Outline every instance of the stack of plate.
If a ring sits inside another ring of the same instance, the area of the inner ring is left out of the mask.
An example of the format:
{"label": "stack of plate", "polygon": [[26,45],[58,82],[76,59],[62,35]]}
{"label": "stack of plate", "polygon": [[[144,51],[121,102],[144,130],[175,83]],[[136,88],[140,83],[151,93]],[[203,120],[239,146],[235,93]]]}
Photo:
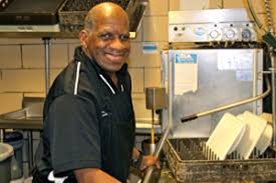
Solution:
{"label": "stack of plate", "polygon": [[270,144],[272,136],[272,126],[264,118],[257,116],[251,112],[245,111],[244,113],[237,116],[235,116],[229,113],[225,113],[218,124],[215,129],[212,133],[206,144],[208,148],[212,150],[212,151],[216,156],[219,160],[224,160],[228,154],[230,154],[234,151],[236,151],[240,158],[244,159],[248,159],[256,146],[259,154],[262,154]]}
{"label": "stack of plate", "polygon": [[249,158],[257,143],[264,131],[267,125],[267,121],[261,118],[250,112],[247,111],[237,116],[240,119],[246,124],[246,129],[244,134],[239,144],[236,149],[241,158],[246,159],[248,159]]}
{"label": "stack of plate", "polygon": [[241,120],[237,118],[233,115],[229,113],[225,113],[209,138],[206,144],[207,147],[213,151],[213,152],[219,160],[224,160],[229,152],[234,150],[235,148],[238,144],[245,130],[245,124]]}

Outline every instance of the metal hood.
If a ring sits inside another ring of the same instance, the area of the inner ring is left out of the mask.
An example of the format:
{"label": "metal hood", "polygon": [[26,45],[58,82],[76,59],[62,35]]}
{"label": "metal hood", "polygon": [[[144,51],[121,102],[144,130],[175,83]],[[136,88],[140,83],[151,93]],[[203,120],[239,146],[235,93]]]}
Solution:
{"label": "metal hood", "polygon": [[[0,9],[0,37],[50,37],[73,38],[77,37],[79,32],[83,27],[83,21],[89,9],[99,3],[109,1],[107,0],[10,0],[8,4],[5,5],[5,8]],[[127,11],[130,21],[130,32],[131,38],[135,38],[138,29],[148,4],[148,0],[108,0],[118,4]]]}

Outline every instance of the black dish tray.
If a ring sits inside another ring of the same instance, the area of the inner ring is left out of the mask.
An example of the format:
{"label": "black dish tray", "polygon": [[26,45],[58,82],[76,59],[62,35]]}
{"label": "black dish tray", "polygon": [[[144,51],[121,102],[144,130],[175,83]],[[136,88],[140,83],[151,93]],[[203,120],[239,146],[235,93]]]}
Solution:
{"label": "black dish tray", "polygon": [[270,147],[261,155],[258,155],[258,152],[254,151],[249,159],[247,160],[240,159],[234,152],[228,156],[226,160],[214,160],[211,152],[206,151],[205,146],[207,139],[198,138],[194,138],[190,139],[188,138],[186,139],[167,139],[164,144],[163,150],[175,178],[179,182],[213,182],[217,181],[221,182],[242,181],[269,181],[276,180],[276,154],[275,150]]}
{"label": "black dish tray", "polygon": [[59,15],[60,27],[62,31],[67,32],[74,32],[78,33],[83,27],[84,21],[84,19],[89,10],[94,6],[100,3],[105,2],[112,2],[116,3],[122,7],[122,8],[126,9],[130,1],[131,0],[66,0],[63,4],[59,10]]}

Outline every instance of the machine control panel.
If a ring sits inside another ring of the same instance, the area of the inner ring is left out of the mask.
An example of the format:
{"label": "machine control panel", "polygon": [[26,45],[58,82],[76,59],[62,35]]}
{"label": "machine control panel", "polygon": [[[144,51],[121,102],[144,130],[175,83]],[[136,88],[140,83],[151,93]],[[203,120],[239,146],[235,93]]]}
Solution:
{"label": "machine control panel", "polygon": [[211,41],[223,42],[232,41],[230,42],[241,41],[248,42],[253,41],[257,41],[257,34],[255,30],[255,25],[253,21],[249,18],[245,9],[211,9],[207,10],[169,11],[169,25],[168,29],[169,35],[169,42],[213,42]]}
{"label": "machine control panel", "polygon": [[210,24],[195,24],[197,25],[186,24],[170,25],[169,28],[169,42],[201,42],[220,41],[224,42],[225,41],[243,41],[247,42],[251,41],[255,41],[257,40],[257,36],[254,27],[253,23],[247,23],[249,22],[241,23],[243,22],[234,24],[230,23]]}

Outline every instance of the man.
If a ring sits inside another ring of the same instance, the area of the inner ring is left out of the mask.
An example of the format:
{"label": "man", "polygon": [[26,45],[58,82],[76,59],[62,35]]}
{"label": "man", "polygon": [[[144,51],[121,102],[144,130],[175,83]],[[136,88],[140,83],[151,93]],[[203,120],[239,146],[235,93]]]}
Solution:
{"label": "man", "polygon": [[152,156],[141,156],[141,153],[134,147],[135,129],[134,115],[131,97],[131,85],[130,76],[127,70],[125,62],[128,57],[130,51],[129,30],[129,21],[126,12],[119,6],[113,3],[107,2],[98,5],[91,9],[86,17],[84,29],[80,33],[80,37],[81,47],[76,48],[73,61],[62,71],[53,84],[47,96],[44,108],[44,129],[36,157],[36,165],[33,172],[33,182],[37,183],[44,182],[49,182],[56,177],[63,177],[58,180],[68,182],[93,183],[126,182],[131,161],[134,160],[142,170],[149,166],[157,164],[157,158]]}

